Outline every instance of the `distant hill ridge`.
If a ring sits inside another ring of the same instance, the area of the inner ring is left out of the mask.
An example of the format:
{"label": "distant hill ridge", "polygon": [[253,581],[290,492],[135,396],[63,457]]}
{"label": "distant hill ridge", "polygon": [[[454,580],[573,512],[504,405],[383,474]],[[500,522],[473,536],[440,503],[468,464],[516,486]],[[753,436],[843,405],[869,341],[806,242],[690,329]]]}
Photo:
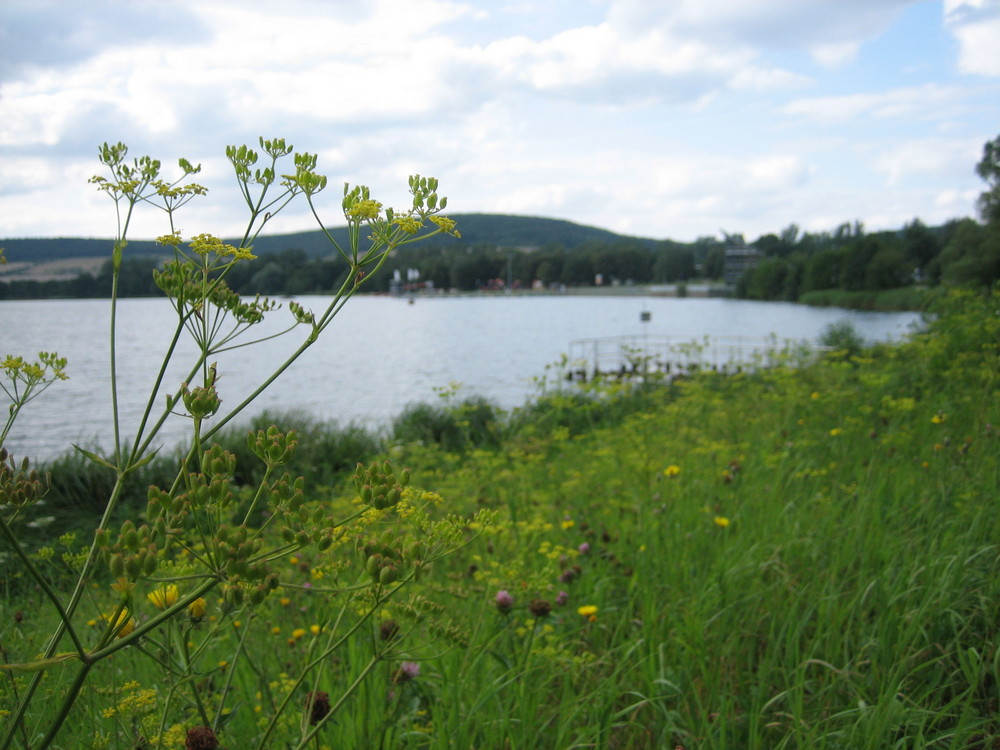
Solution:
{"label": "distant hill ridge", "polygon": [[[461,240],[443,236],[434,242],[460,243],[466,246],[485,244],[501,247],[524,248],[557,244],[571,249],[589,242],[607,243],[624,241],[637,242],[648,247],[656,244],[658,240],[628,236],[564,220],[538,217],[496,214],[471,213],[467,214],[449,214],[458,224]],[[60,238],[21,238],[0,240],[0,247],[4,247],[6,257],[12,262],[36,263],[72,258],[110,256],[111,239]],[[302,232],[260,236],[254,244],[255,254],[277,253],[290,249],[300,249],[313,258],[332,253],[332,247],[319,230]],[[149,240],[134,240],[129,242],[128,252],[134,256],[147,255],[165,255],[164,248]],[[346,226],[329,229],[332,236],[343,245],[347,243]]]}

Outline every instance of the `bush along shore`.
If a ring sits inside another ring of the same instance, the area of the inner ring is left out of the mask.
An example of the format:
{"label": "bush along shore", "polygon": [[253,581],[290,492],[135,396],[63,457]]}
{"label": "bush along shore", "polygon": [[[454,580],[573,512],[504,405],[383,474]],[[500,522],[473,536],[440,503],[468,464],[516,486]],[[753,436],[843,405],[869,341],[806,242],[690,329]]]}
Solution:
{"label": "bush along shore", "polygon": [[[74,689],[73,721],[61,728],[59,747],[89,747],[764,748],[993,748],[1000,742],[1000,424],[1000,294],[955,290],[937,300],[926,329],[902,344],[858,349],[855,342],[816,361],[736,375],[705,373],[671,383],[595,383],[574,391],[550,383],[529,404],[508,414],[477,398],[412,407],[382,436],[287,415],[263,415],[251,429],[218,432],[190,492],[204,500],[184,506],[193,519],[218,515],[212,536],[192,540],[129,595],[112,561],[89,577],[73,628],[84,655],[114,647],[126,629],[148,629],[94,668],[94,679],[78,687],[80,656],[66,637],[43,659],[58,617],[46,603],[74,583],[114,476],[103,467],[71,456],[52,463],[46,504],[8,521],[26,556],[0,545],[0,711],[14,747],[38,747],[37,733]],[[174,474],[161,456],[132,472],[119,509],[125,567],[145,550],[139,528],[156,523],[156,511]],[[198,597],[193,559],[227,552],[232,576],[253,582],[257,539],[274,554],[261,585],[209,587]],[[315,535],[284,517],[262,515],[259,487],[295,498],[294,518],[357,518]],[[186,597],[185,616],[158,630],[148,626]],[[213,501],[213,473],[228,476],[229,502]],[[30,710],[14,715],[35,674],[42,674]]]}

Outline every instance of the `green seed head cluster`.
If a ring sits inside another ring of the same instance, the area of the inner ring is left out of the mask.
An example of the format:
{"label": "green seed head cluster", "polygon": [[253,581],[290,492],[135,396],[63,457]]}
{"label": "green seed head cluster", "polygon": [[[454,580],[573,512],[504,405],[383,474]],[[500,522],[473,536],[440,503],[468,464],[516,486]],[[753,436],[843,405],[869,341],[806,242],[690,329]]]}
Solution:
{"label": "green seed head cluster", "polygon": [[266,430],[259,430],[255,432],[250,432],[247,438],[248,447],[258,458],[271,468],[283,465],[290,459],[298,443],[297,435],[294,431],[290,431],[286,434],[281,432],[276,426],[272,425]]}
{"label": "green seed head cluster", "polygon": [[362,464],[358,464],[354,477],[355,486],[363,502],[377,510],[381,510],[395,506],[400,501],[403,489],[409,484],[409,471],[404,469],[397,475],[388,461],[380,463],[373,463],[366,469]]}
{"label": "green seed head cluster", "polygon": [[9,455],[5,448],[0,448],[0,507],[8,506],[16,510],[30,505],[37,501],[49,491],[50,479],[49,474],[41,475],[35,470],[30,469],[30,463],[28,457],[22,458],[19,469],[13,457]]}

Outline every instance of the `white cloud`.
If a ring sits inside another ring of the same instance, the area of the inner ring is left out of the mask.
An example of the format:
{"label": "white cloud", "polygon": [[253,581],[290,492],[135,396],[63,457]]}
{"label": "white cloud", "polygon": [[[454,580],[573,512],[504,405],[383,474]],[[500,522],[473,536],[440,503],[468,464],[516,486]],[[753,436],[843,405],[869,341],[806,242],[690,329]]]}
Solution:
{"label": "white cloud", "polygon": [[944,5],[945,24],[959,44],[959,69],[965,73],[987,76],[1000,76],[1000,13],[1000,0],[945,0]]}
{"label": "white cloud", "polygon": [[899,187],[910,181],[923,177],[951,177],[957,170],[969,173],[982,151],[982,143],[977,140],[930,138],[907,141],[887,148],[881,148],[879,153],[873,157],[873,169],[885,175],[889,187]]}
{"label": "white cloud", "polygon": [[783,106],[781,111],[786,115],[829,124],[839,123],[864,117],[879,119],[921,118],[925,117],[938,118],[944,110],[953,111],[966,105],[964,100],[971,95],[967,89],[929,83],[915,87],[908,87],[882,92],[806,98],[794,100]]}

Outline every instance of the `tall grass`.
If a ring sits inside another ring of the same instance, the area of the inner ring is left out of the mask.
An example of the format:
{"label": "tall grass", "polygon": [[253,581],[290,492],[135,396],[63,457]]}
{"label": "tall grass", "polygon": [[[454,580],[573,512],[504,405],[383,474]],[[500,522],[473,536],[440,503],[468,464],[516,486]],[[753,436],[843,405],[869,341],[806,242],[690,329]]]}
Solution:
{"label": "tall grass", "polygon": [[[321,733],[318,747],[533,748],[943,748],[985,750],[1000,744],[1000,437],[1000,310],[997,297],[959,293],[939,307],[926,330],[900,346],[881,346],[799,367],[728,376],[707,373],[664,387],[579,395],[549,394],[507,416],[482,404],[411,411],[380,446],[411,467],[413,484],[442,494],[446,510],[467,515],[485,506],[498,514],[467,546],[423,573],[420,597],[387,604],[369,638],[393,643],[397,659],[380,663],[344,713]],[[256,679],[234,685],[242,704],[226,728],[226,747],[251,739],[284,694],[301,702],[312,686],[296,685],[284,655],[313,648],[310,628],[338,599],[311,595],[306,587],[264,607],[239,635],[253,644]],[[0,642],[31,637],[32,593],[0,601]],[[365,667],[365,648],[339,652],[324,691],[339,692]],[[106,680],[153,682],[123,651],[107,669]],[[330,580],[336,571],[316,571],[304,554],[290,563],[290,577],[303,583]],[[96,690],[86,694],[97,717],[107,700]],[[350,494],[338,489],[315,502],[347,502]],[[300,423],[304,438],[322,440],[322,428]],[[79,730],[77,747],[90,747],[94,726]],[[221,685],[225,666],[202,676]],[[0,697],[8,696],[14,681],[2,678]],[[361,451],[379,447],[360,439]]]}

